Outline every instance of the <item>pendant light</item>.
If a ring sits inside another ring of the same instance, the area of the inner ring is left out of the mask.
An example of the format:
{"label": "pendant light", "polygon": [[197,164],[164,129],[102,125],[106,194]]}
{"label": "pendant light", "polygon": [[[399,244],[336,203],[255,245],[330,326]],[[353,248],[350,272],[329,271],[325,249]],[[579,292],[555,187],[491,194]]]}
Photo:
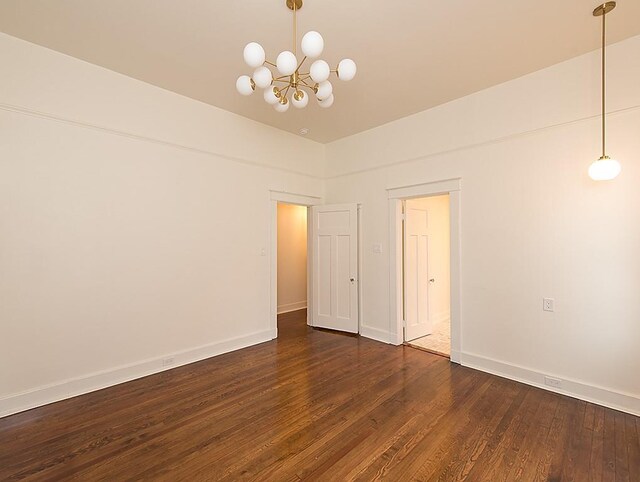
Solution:
{"label": "pendant light", "polygon": [[606,14],[612,11],[616,6],[616,1],[609,1],[595,8],[593,15],[602,17],[602,51],[601,84],[602,92],[601,96],[602,104],[602,112],[601,116],[602,124],[602,156],[597,160],[593,162],[589,168],[589,176],[594,180],[598,181],[611,180],[618,176],[621,170],[620,163],[606,155],[606,128],[605,117],[606,99],[605,80],[606,82],[605,67],[606,39]]}

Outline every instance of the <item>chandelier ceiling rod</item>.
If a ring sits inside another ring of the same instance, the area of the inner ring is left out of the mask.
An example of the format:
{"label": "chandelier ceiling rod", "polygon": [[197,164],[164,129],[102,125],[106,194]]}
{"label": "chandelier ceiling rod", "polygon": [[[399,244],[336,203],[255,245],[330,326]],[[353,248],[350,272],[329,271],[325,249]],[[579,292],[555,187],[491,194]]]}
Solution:
{"label": "chandelier ceiling rod", "polygon": [[296,57],[297,57],[297,8],[295,0],[293,3],[293,52]]}

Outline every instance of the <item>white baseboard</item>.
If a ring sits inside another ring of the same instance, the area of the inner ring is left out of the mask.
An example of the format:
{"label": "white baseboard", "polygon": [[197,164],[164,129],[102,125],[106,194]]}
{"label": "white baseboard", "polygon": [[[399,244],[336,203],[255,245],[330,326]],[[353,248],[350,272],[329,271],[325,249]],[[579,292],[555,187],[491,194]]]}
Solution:
{"label": "white baseboard", "polygon": [[277,308],[277,314],[281,314],[299,310],[307,308],[307,300],[287,304],[279,305]]}
{"label": "white baseboard", "polygon": [[386,331],[371,327],[361,325],[359,332],[361,336],[368,338],[385,343],[392,344],[392,338],[390,333]]}
{"label": "white baseboard", "polygon": [[[119,367],[43,386],[27,391],[0,398],[0,418],[5,416],[115,385],[198,361],[274,339],[277,331],[271,329],[243,336],[237,337],[206,345]],[[173,359],[170,365],[164,366],[162,360]]]}
{"label": "white baseboard", "polygon": [[[463,352],[459,354],[460,363],[464,366],[476,369],[499,376],[517,381],[533,386],[593,403],[617,410],[640,416],[640,397],[632,394],[623,393],[573,380],[515,365],[473,354]],[[551,387],[545,384],[545,375],[562,380],[562,388]]]}

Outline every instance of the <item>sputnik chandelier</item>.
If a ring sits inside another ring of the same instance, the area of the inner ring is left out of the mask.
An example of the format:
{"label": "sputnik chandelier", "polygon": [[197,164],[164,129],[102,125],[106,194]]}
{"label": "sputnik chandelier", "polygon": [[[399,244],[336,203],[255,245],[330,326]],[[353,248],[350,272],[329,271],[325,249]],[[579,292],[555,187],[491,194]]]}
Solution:
{"label": "sputnik chandelier", "polygon": [[[244,60],[248,66],[255,69],[252,76],[242,75],[236,80],[236,87],[239,93],[246,96],[250,95],[258,88],[264,89],[264,98],[267,103],[273,105],[277,112],[286,112],[291,104],[298,108],[303,108],[307,106],[310,94],[314,94],[320,107],[329,108],[334,103],[333,87],[329,79],[331,73],[335,73],[340,80],[347,81],[352,80],[356,73],[356,63],[350,59],[342,59],[334,70],[323,60],[316,60],[311,63],[308,72],[301,72],[302,67],[307,59],[315,59],[321,55],[324,47],[324,40],[317,31],[309,31],[302,37],[301,46],[303,57],[299,64],[297,57],[297,12],[302,6],[302,0],[286,0],[287,7],[293,11],[293,51],[283,51],[278,55],[275,63],[268,61],[262,46],[255,42],[248,43],[244,49]],[[275,67],[281,76],[275,77],[268,66]]]}

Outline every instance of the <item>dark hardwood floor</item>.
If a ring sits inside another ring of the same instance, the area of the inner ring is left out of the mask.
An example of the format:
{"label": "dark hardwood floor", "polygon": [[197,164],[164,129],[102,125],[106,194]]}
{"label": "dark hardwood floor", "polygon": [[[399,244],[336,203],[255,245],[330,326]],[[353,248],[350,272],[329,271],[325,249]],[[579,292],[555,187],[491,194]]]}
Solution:
{"label": "dark hardwood floor", "polygon": [[0,419],[0,480],[180,480],[372,480],[382,478],[390,480],[549,481],[640,481],[640,420],[636,417],[538,389],[449,363],[448,359],[404,346],[394,347],[362,338],[307,328],[303,312],[295,312],[280,319],[280,339],[75,398]]}

